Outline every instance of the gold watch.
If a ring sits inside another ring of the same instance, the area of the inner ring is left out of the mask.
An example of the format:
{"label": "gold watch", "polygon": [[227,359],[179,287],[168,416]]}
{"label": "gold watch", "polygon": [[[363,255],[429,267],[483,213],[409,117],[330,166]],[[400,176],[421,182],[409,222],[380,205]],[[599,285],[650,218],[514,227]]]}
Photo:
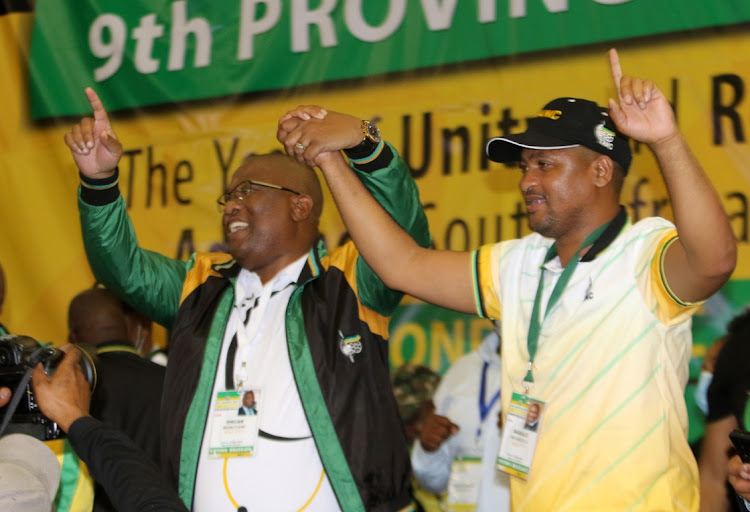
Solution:
{"label": "gold watch", "polygon": [[363,142],[368,141],[373,144],[379,144],[381,140],[380,132],[378,128],[375,124],[368,120],[362,120],[361,127],[363,135]]}

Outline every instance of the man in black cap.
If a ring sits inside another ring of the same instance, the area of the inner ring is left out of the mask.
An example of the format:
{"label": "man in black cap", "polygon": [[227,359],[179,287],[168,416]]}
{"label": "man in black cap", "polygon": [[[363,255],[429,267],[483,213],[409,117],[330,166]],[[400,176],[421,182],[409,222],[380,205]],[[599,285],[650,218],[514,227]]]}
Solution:
{"label": "man in black cap", "polygon": [[[619,99],[609,101],[609,110],[577,98],[559,98],[545,105],[523,134],[492,139],[486,147],[491,160],[518,163],[523,174],[520,185],[533,234],[464,253],[421,249],[387,216],[348,169],[338,150],[352,129],[330,110],[324,119],[307,119],[315,107],[302,107],[281,119],[278,136],[290,153],[322,169],[346,225],[362,255],[387,285],[440,306],[502,320],[502,404],[504,427],[498,462],[512,473],[511,500],[513,510],[699,510],[697,466],[687,442],[687,415],[683,396],[691,350],[690,317],[700,303],[717,291],[731,275],[736,263],[736,242],[721,201],[677,126],[671,106],[654,82],[623,76],[616,51],[610,51],[610,64]],[[618,199],[632,158],[626,136],[647,144],[656,157],[671,198],[674,223],[654,216],[633,224]],[[536,433],[524,432],[522,412],[532,400],[544,410]]]}

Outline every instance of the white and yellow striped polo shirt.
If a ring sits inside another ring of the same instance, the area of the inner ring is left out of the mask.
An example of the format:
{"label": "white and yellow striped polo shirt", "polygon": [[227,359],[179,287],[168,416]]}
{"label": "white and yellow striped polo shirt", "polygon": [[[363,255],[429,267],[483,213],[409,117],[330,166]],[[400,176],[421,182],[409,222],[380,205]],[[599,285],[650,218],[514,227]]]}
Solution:
{"label": "white and yellow striped polo shirt", "polygon": [[[677,237],[674,225],[661,218],[649,218],[632,225],[628,219],[620,233],[593,261],[581,261],[557,304],[544,321],[534,364],[534,385],[528,395],[546,402],[539,438],[528,481],[511,478],[512,509],[516,512],[563,511],[699,510],[698,468],[687,442],[688,423],[684,395],[692,344],[690,316],[698,306],[685,304],[673,297],[662,279],[661,259],[666,248]],[[528,362],[527,335],[542,262],[553,240],[534,235],[481,248],[475,255],[475,288],[480,315],[502,320],[502,409],[507,412],[513,391],[521,392]],[[562,269],[557,257],[546,264],[542,313]]]}

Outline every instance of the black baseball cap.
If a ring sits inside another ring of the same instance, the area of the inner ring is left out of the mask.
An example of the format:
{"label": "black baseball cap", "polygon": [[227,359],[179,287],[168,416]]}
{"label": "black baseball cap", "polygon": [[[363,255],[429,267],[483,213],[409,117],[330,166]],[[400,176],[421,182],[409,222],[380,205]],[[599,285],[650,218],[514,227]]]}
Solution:
{"label": "black baseball cap", "polygon": [[619,133],[609,115],[609,110],[589,100],[565,97],[553,100],[544,106],[537,116],[529,120],[526,132],[503,137],[499,137],[489,140],[486,146],[486,152],[490,159],[497,162],[506,163],[516,162],[520,160],[522,149],[562,149],[583,146],[610,157],[621,166],[626,174],[633,159],[627,137]]}

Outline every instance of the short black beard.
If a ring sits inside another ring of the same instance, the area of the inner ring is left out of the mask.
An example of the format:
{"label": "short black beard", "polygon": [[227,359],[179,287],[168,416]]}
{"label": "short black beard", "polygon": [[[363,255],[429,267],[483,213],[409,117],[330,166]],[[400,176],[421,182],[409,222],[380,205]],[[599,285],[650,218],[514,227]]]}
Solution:
{"label": "short black beard", "polygon": [[554,239],[556,238],[556,229],[557,221],[554,215],[549,215],[539,222],[538,222],[536,226],[532,226],[532,222],[529,217],[528,226],[530,230],[544,237]]}

